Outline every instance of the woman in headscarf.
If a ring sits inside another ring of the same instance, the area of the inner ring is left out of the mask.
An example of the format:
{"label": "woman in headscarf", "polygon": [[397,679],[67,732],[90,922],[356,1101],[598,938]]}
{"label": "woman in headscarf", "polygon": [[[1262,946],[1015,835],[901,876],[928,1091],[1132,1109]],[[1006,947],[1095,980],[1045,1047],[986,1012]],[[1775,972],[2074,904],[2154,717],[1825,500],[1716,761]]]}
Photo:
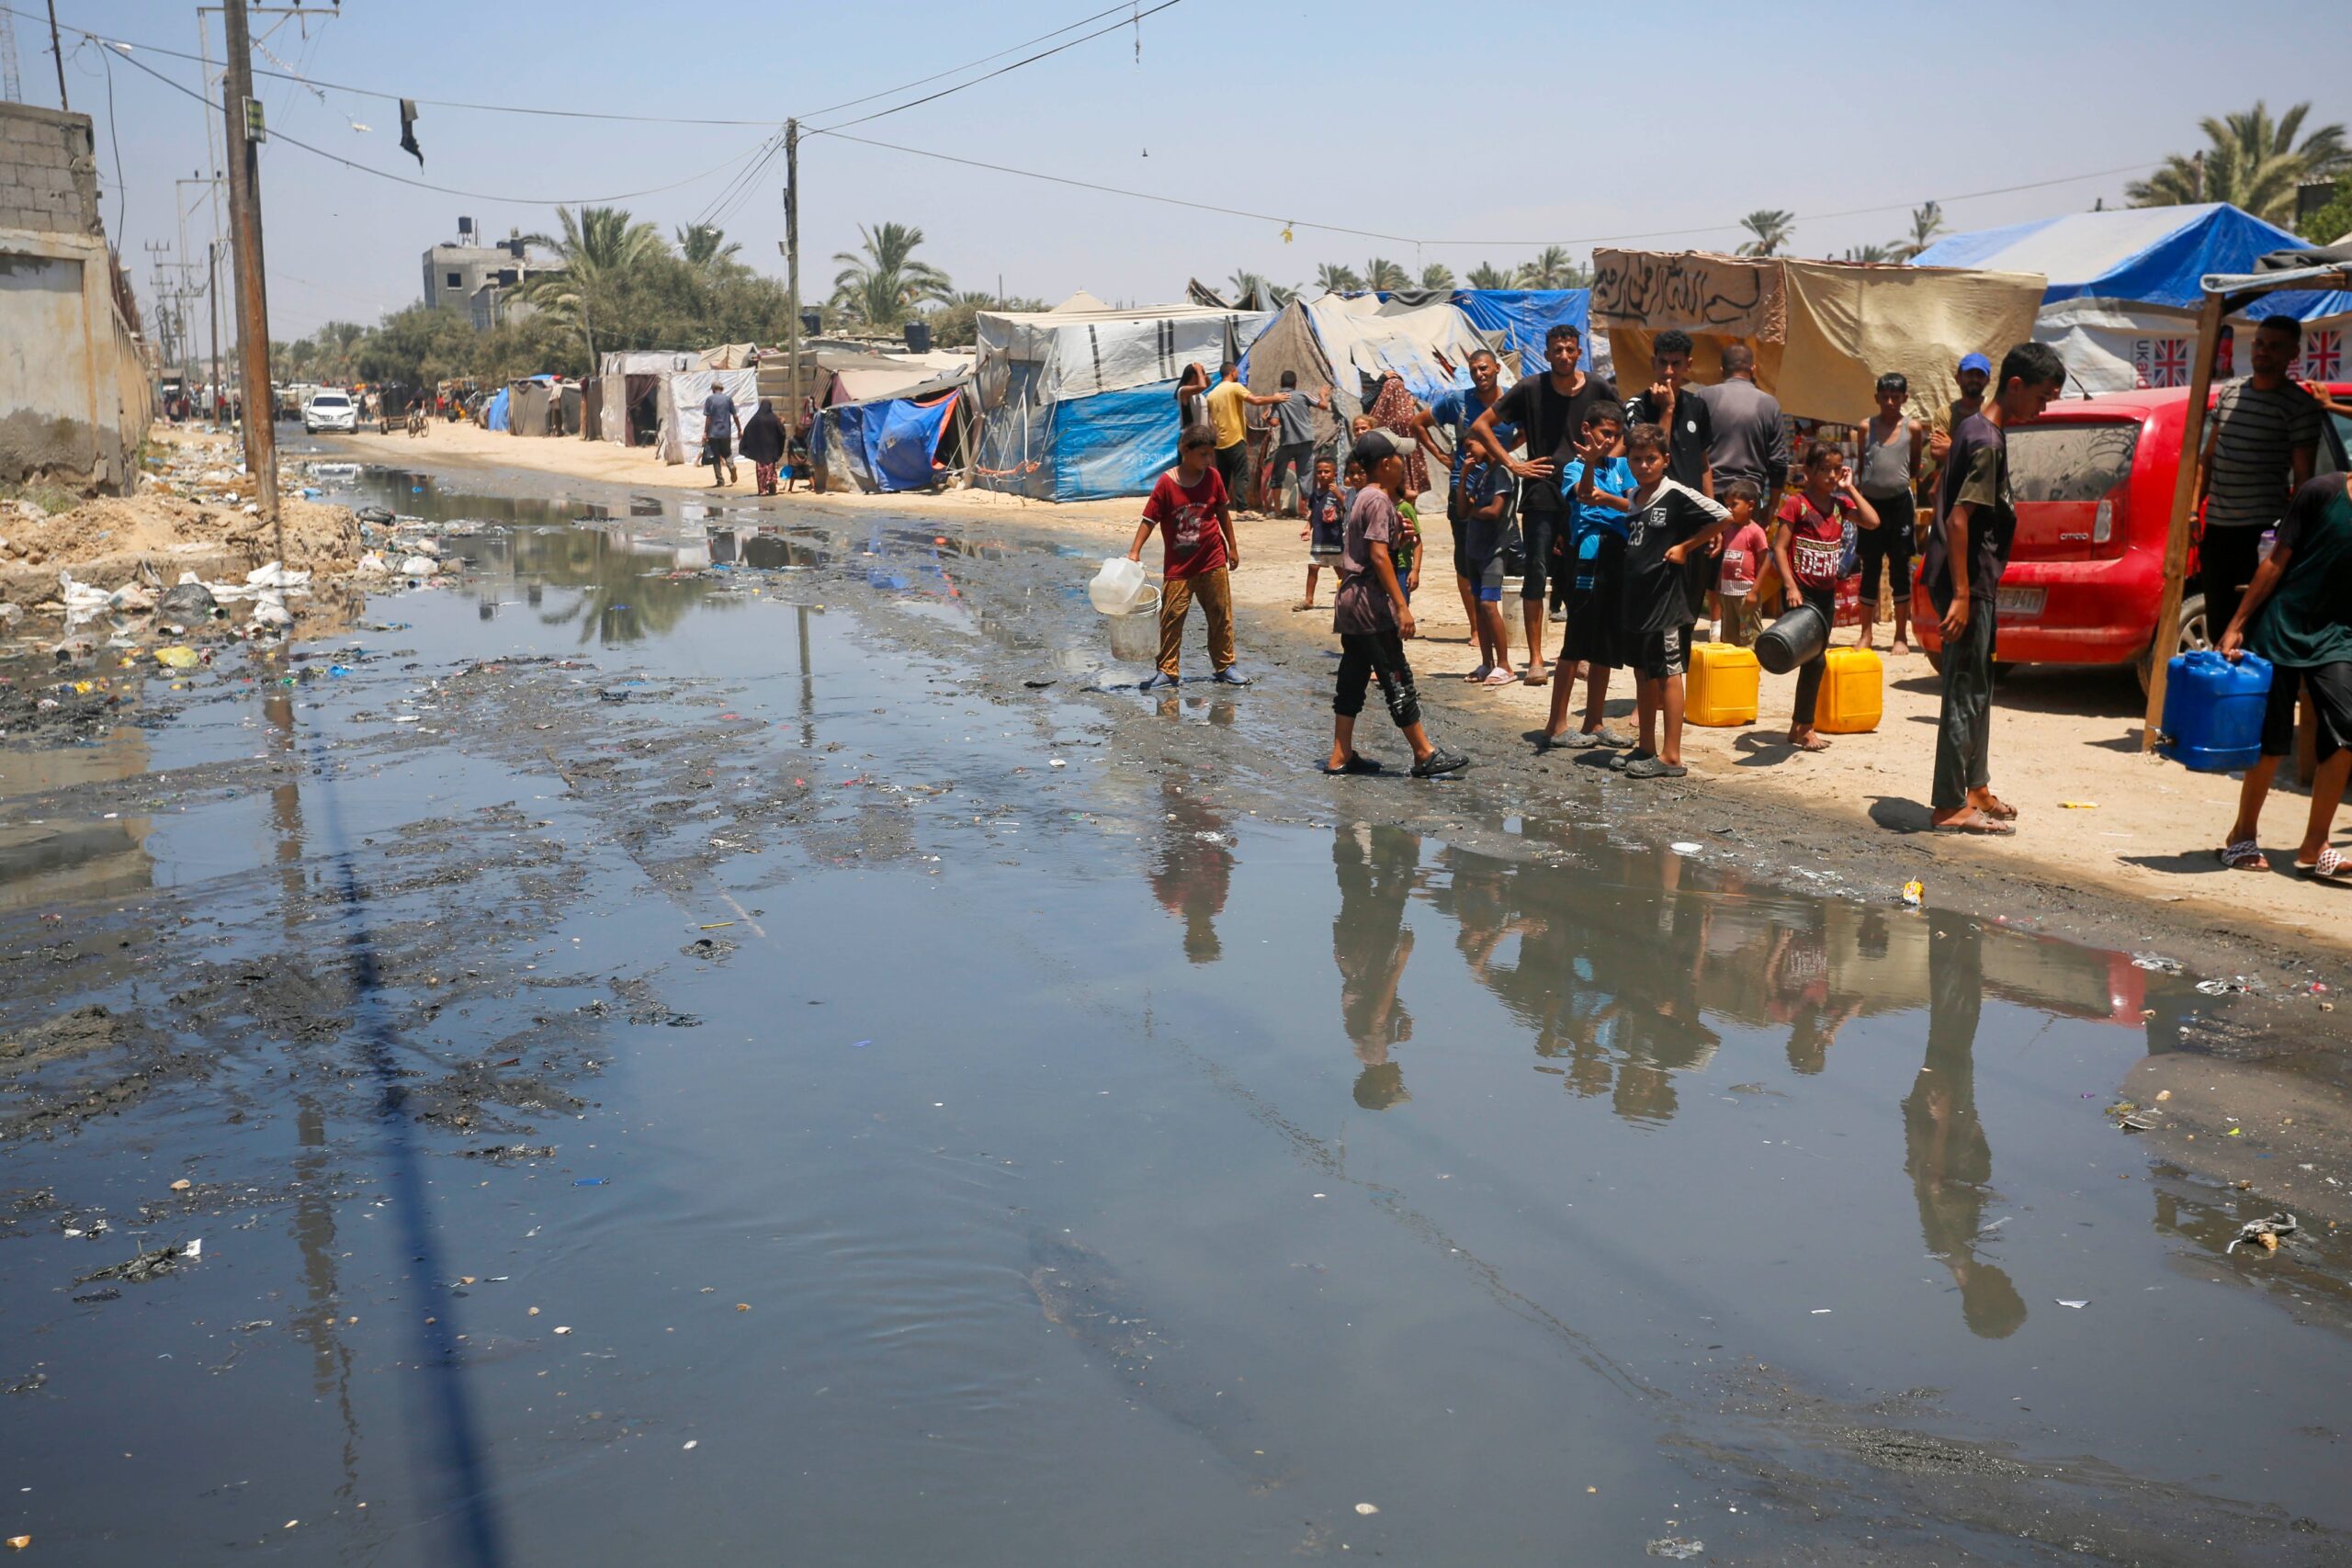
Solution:
{"label": "woman in headscarf", "polygon": [[772,400],[761,399],[755,412],[742,427],[740,438],[740,453],[754,464],[757,495],[772,496],[777,493],[778,468],[787,448],[788,438],[782,422],[774,411]]}
{"label": "woman in headscarf", "polygon": [[1405,495],[1409,500],[1417,498],[1430,488],[1423,447],[1427,437],[1419,417],[1423,412],[1396,372],[1384,375],[1376,397],[1365,413],[1376,425],[1396,435],[1407,447]]}

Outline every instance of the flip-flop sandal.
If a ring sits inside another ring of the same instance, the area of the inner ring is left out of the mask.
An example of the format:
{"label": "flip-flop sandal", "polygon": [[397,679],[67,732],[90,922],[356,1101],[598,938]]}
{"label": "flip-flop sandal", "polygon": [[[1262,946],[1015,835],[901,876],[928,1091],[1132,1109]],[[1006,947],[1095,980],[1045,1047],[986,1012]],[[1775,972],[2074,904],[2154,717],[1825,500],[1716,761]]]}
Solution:
{"label": "flip-flop sandal", "polygon": [[2333,848],[2324,848],[2314,863],[2307,866],[2297,862],[2296,869],[2299,874],[2308,880],[2343,883],[2351,881],[2352,863]]}
{"label": "flip-flop sandal", "polygon": [[2269,865],[2256,840],[2249,839],[2227,844],[2216,852],[2220,862],[2225,868],[2235,871],[2261,872],[2270,870]]}
{"label": "flip-flop sandal", "polygon": [[1464,675],[1463,679],[1469,683],[1479,683],[1485,681],[1493,671],[1494,667],[1489,664],[1482,664]]}
{"label": "flip-flop sandal", "polygon": [[1337,769],[1327,766],[1321,771],[1329,776],[1351,775],[1372,775],[1380,773],[1383,770],[1382,764],[1375,761],[1359,755],[1351,758]]}
{"label": "flip-flop sandal", "polygon": [[1550,674],[1548,670],[1542,673],[1532,673],[1522,676],[1523,683],[1530,686],[1542,686],[1549,683]]}
{"label": "flip-flop sandal", "polygon": [[2017,808],[1996,796],[1991,799],[1989,804],[1976,808],[1986,817],[2005,822],[2014,820],[2018,815]]}
{"label": "flip-flop sandal", "polygon": [[1490,671],[1480,683],[1488,687],[1498,687],[1520,682],[1521,677],[1515,672],[1500,669]]}
{"label": "flip-flop sandal", "polygon": [[1968,813],[1942,823],[1933,824],[1932,830],[1937,832],[1983,836],[2013,836],[2017,830],[2007,823],[1985,815],[1980,810],[1973,808]]}

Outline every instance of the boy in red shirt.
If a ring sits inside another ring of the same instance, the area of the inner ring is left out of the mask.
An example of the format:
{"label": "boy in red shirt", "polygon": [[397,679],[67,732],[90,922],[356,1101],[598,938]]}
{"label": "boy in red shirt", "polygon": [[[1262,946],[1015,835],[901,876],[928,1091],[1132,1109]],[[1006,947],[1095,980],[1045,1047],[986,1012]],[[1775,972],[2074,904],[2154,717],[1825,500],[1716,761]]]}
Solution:
{"label": "boy in red shirt", "polygon": [[1230,570],[1239,565],[1239,552],[1232,526],[1227,489],[1214,464],[1215,436],[1209,426],[1186,427],[1180,437],[1178,468],[1159,478],[1145,505],[1127,558],[1139,561],[1143,546],[1156,525],[1161,529],[1164,555],[1158,672],[1138,683],[1138,690],[1179,684],[1182,637],[1190,606],[1197,600],[1203,611],[1216,682],[1240,687],[1250,682],[1232,668],[1235,661]]}
{"label": "boy in red shirt", "polygon": [[[1829,626],[1836,625],[1836,593],[1846,547],[1846,520],[1850,517],[1860,530],[1878,528],[1879,514],[1849,479],[1844,455],[1838,447],[1822,442],[1809,448],[1803,464],[1804,484],[1785,497],[1771,538],[1773,558],[1784,588],[1786,609],[1812,604]],[[1826,650],[1800,667],[1789,742],[1803,751],[1821,751],[1829,744],[1814,730],[1819,686],[1826,671]]]}
{"label": "boy in red shirt", "polygon": [[1754,642],[1759,616],[1753,601],[1757,580],[1770,550],[1766,531],[1755,515],[1763,501],[1761,488],[1752,479],[1736,479],[1727,482],[1721,498],[1733,518],[1724,542],[1716,585],[1711,596],[1717,638],[1734,646],[1747,647]]}

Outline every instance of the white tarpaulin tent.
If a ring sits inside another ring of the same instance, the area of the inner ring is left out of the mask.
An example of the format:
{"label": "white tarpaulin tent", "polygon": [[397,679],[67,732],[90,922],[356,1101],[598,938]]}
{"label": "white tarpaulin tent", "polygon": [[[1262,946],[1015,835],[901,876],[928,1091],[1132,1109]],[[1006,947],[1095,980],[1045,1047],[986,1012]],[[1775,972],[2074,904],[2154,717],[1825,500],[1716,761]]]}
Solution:
{"label": "white tarpaulin tent", "polygon": [[[2265,254],[2305,247],[2300,238],[2225,203],[2079,213],[1942,238],[1913,258],[1913,265],[2041,273],[2048,280],[2034,335],[2057,349],[2070,372],[2070,389],[2092,393],[2189,385],[2203,276],[2250,272]],[[2222,379],[2245,372],[2245,357],[2233,341],[2267,310],[2283,309],[2306,320],[2303,363],[2293,373],[2306,379],[2341,374],[2344,321],[2301,297],[2266,301],[2233,316],[2218,344],[2216,372]],[[1984,351],[1997,359],[2001,346],[1987,344]]]}
{"label": "white tarpaulin tent", "polygon": [[658,448],[665,464],[681,464],[700,459],[705,433],[702,405],[716,382],[722,384],[735,402],[741,421],[747,421],[757,405],[757,370],[747,367],[712,371],[694,370],[665,375],[658,391],[659,427]]}
{"label": "white tarpaulin tent", "polygon": [[[1303,307],[1319,344],[1334,369],[1335,404],[1351,419],[1360,411],[1363,383],[1375,384],[1387,372],[1396,373],[1415,398],[1427,403],[1451,388],[1468,385],[1465,363],[1470,353],[1495,345],[1461,310],[1449,302],[1403,308],[1370,294],[1352,297],[1325,295]],[[1352,369],[1359,379],[1351,383],[1346,370]],[[1503,385],[1514,379],[1506,370]]]}

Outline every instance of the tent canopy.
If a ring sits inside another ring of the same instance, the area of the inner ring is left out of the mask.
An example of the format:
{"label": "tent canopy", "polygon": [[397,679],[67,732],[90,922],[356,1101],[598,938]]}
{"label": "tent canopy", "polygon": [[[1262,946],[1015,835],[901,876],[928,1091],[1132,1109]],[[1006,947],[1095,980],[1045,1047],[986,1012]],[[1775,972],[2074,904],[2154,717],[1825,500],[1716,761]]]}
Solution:
{"label": "tent canopy", "polygon": [[1996,356],[2009,345],[2031,336],[2045,280],[2038,275],[1605,249],[1596,252],[1591,321],[1609,332],[1622,385],[1646,372],[1657,333],[1679,328],[1694,338],[1692,379],[1705,384],[1720,378],[1720,349],[1737,341],[1755,351],[1757,380],[1793,415],[1856,425],[1871,416],[1877,376],[1900,371],[1909,382],[1916,414],[1939,416],[1958,389],[1953,378],[1958,359],[1971,351]]}
{"label": "tent canopy", "polygon": [[1086,290],[1080,288],[1051,309],[1055,314],[1086,313],[1099,314],[1109,312],[1113,308]]}
{"label": "tent canopy", "polygon": [[[1589,334],[1591,292],[1589,288],[1558,290],[1461,289],[1453,291],[1450,299],[1483,333],[1502,335],[1498,352],[1517,352],[1522,375],[1534,373],[1545,366],[1545,338],[1552,325],[1566,322]],[[1588,342],[1588,362],[1592,345]]]}
{"label": "tent canopy", "polygon": [[2120,300],[2192,310],[2201,302],[2200,281],[2208,274],[2247,274],[2264,254],[2304,245],[2298,237],[2225,203],[2076,213],[1942,238],[1915,256],[1910,265],[2040,273],[2048,278],[2044,304],[2080,297]]}
{"label": "tent canopy", "polygon": [[1272,317],[1265,314],[1182,304],[1118,310],[979,314],[977,318],[978,369],[984,403],[992,409],[1004,400],[1044,402],[1178,379],[1186,365],[1197,361],[1212,371],[1230,352],[1238,357]]}
{"label": "tent canopy", "polygon": [[1302,310],[1326,362],[1332,367],[1336,389],[1350,404],[1349,418],[1361,410],[1362,385],[1392,371],[1401,377],[1410,393],[1425,403],[1455,386],[1467,385],[1466,359],[1476,349],[1496,347],[1464,310],[1448,302],[1398,309],[1394,303],[1385,306],[1372,296],[1341,297],[1329,294],[1296,308]]}

